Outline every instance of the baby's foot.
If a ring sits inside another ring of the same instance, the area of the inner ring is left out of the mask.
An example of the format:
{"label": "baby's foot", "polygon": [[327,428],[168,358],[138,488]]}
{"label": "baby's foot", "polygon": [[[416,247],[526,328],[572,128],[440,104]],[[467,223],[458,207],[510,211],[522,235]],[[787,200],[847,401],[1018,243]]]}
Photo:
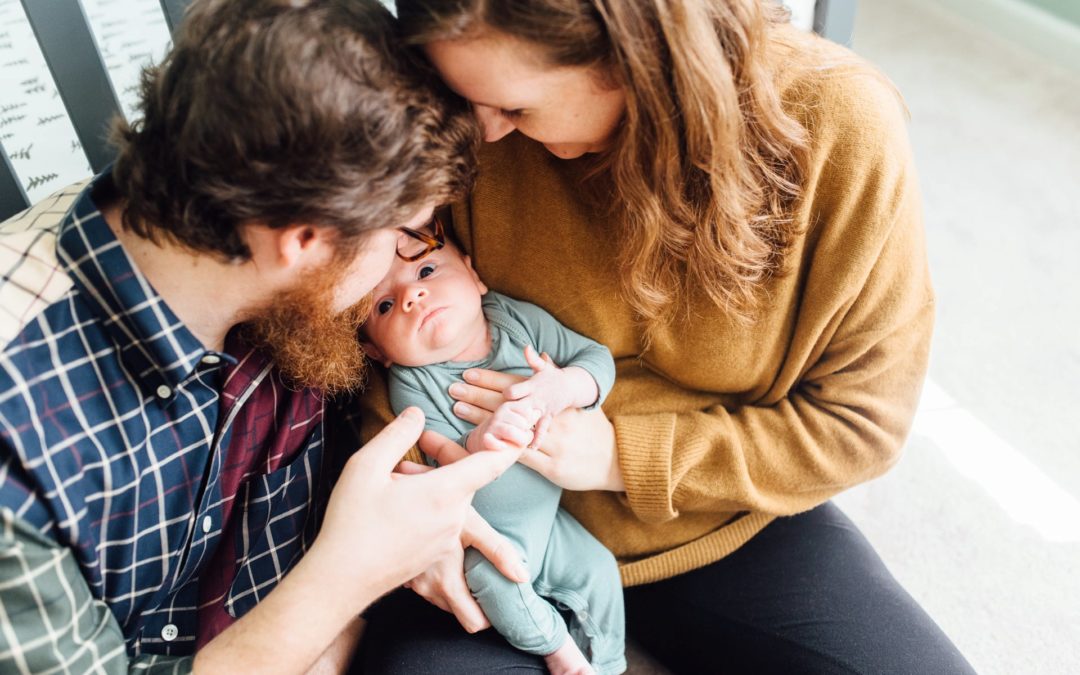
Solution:
{"label": "baby's foot", "polygon": [[568,638],[557,651],[544,657],[551,675],[595,675],[595,672],[575,642]]}

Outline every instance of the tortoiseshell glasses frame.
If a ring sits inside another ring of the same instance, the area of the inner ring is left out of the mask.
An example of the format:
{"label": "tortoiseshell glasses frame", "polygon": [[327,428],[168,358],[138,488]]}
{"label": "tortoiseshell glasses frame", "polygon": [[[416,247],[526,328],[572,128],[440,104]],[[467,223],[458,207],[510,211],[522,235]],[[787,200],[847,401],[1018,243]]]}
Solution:
{"label": "tortoiseshell glasses frame", "polygon": [[396,252],[398,257],[408,262],[417,261],[444,247],[445,243],[444,227],[441,220],[437,215],[433,215],[432,222],[434,235],[418,230],[406,227],[399,227],[398,230],[409,237],[424,244],[425,248],[418,253],[408,254],[402,252],[400,244]]}

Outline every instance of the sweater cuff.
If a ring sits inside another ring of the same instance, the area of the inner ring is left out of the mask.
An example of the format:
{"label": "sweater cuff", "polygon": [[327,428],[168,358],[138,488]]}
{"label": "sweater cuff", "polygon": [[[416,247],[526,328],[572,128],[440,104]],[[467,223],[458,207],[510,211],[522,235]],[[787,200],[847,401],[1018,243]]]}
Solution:
{"label": "sweater cuff", "polygon": [[671,462],[673,454],[676,422],[676,415],[672,413],[618,416],[612,420],[616,437],[617,453],[628,500],[633,511],[643,521],[649,523],[659,523],[671,520],[678,516],[671,499],[674,489],[671,480]]}

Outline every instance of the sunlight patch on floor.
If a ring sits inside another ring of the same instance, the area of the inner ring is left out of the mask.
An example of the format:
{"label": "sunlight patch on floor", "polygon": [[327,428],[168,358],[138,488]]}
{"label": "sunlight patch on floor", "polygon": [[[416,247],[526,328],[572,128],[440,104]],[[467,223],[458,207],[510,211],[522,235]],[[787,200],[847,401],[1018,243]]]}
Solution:
{"label": "sunlight patch on floor", "polygon": [[1080,542],[1080,501],[1063,489],[1033,463],[981,421],[960,405],[933,381],[927,380],[913,427],[913,433],[930,439],[962,476],[980,485],[1013,520],[1036,529],[1046,540],[1054,542]]}

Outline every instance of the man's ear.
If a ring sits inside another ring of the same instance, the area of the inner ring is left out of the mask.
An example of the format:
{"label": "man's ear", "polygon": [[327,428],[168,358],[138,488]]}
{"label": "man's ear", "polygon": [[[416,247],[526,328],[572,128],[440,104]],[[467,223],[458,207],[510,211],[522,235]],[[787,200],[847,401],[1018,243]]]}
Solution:
{"label": "man's ear", "polygon": [[361,335],[360,344],[367,357],[382,364],[384,367],[389,368],[392,364],[389,358],[387,358],[379,348],[369,341],[365,340]]}
{"label": "man's ear", "polygon": [[470,256],[466,255],[463,258],[465,264],[471,274],[474,281],[478,286],[481,295],[486,294],[489,289],[482,281],[472,265]]}
{"label": "man's ear", "polygon": [[277,259],[282,266],[288,268],[303,264],[309,265],[322,264],[332,257],[334,248],[331,238],[331,231],[327,228],[321,228],[310,225],[292,225],[270,231],[276,236],[274,242]]}

